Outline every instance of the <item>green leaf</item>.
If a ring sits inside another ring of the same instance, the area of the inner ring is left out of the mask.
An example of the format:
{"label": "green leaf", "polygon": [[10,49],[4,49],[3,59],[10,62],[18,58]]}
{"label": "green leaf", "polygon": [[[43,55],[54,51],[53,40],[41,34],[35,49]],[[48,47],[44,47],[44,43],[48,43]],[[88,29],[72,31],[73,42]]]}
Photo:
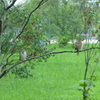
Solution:
{"label": "green leaf", "polygon": [[82,87],[87,87],[87,84],[86,83],[82,83],[78,85]]}
{"label": "green leaf", "polygon": [[79,91],[83,91],[83,88],[81,87],[78,88]]}
{"label": "green leaf", "polygon": [[93,86],[94,87],[95,87],[94,83]]}
{"label": "green leaf", "polygon": [[98,29],[96,29],[95,33],[98,33]]}
{"label": "green leaf", "polygon": [[80,82],[86,82],[86,80],[80,80]]}
{"label": "green leaf", "polygon": [[85,17],[87,16],[83,16],[83,19],[87,18]]}

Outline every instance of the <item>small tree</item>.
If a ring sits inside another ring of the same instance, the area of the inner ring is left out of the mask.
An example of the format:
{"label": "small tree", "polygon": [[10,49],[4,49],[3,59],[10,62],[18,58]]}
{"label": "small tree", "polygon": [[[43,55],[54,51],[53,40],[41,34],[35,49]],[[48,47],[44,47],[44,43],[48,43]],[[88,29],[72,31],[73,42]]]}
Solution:
{"label": "small tree", "polygon": [[[38,4],[33,10],[29,11],[29,9],[26,9],[23,4],[21,5],[14,6],[16,5],[14,5],[17,0],[12,0],[12,2],[0,0],[0,4],[3,4],[0,7],[1,11],[0,9],[1,16],[0,14],[0,78],[1,78],[13,68],[21,63],[17,57],[19,56],[19,54],[23,49],[27,50],[27,55],[28,53],[27,60],[25,61],[31,60],[28,58],[32,57],[31,58],[39,54],[42,54],[47,51],[45,47],[46,43],[44,40],[46,40],[46,38],[44,38],[44,35],[41,30],[41,23],[36,23],[38,19],[39,22],[39,17],[35,14],[33,14],[36,10],[48,0],[41,0]],[[16,55],[17,53],[18,55]],[[26,4],[27,6],[27,3]]]}
{"label": "small tree", "polygon": [[[95,20],[98,15],[98,11],[97,13],[96,10],[95,11],[93,4],[92,6],[92,1],[90,4],[88,0],[84,1],[82,1],[81,4],[80,4],[82,9],[81,9],[83,13],[83,18],[82,16],[83,20],[84,28],[84,31],[85,29],[84,34],[86,36],[85,40],[86,38],[86,42],[84,48],[86,49],[91,48],[90,50],[86,50],[85,53],[85,62],[86,66],[84,75],[84,79],[80,81],[81,83],[80,82],[80,86],[79,90],[81,90],[83,94],[83,99],[85,100],[90,97],[90,93],[89,93],[91,89],[92,85],[94,88],[95,86],[93,82],[96,78],[96,75],[95,77],[94,72],[95,72],[98,62],[99,64],[100,54],[97,53],[95,49],[95,48],[99,48],[98,43],[99,39],[96,43],[90,44],[89,41],[90,40],[92,35],[97,33],[99,29],[97,28],[94,32],[92,29],[94,25],[98,23],[95,23],[94,18],[95,15]],[[91,75],[88,75],[89,69],[91,69],[90,74]],[[95,62],[95,66],[92,65],[93,62]],[[88,7],[87,5],[88,3]]]}

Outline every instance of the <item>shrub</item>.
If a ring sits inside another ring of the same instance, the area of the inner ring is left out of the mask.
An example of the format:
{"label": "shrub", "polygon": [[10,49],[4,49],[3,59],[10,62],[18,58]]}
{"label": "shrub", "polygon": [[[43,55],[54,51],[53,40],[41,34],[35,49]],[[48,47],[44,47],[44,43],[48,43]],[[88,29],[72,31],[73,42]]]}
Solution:
{"label": "shrub", "polygon": [[67,35],[63,36],[60,36],[58,40],[60,48],[61,47],[66,46],[70,40],[70,37]]}

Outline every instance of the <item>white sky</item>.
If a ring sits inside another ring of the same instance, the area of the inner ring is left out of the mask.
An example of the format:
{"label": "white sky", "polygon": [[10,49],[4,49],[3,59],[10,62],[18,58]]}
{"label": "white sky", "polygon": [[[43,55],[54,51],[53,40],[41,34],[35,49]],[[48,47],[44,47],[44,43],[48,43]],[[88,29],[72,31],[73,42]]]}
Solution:
{"label": "white sky", "polygon": [[27,0],[17,0],[15,3],[15,5],[22,3],[23,3]]}

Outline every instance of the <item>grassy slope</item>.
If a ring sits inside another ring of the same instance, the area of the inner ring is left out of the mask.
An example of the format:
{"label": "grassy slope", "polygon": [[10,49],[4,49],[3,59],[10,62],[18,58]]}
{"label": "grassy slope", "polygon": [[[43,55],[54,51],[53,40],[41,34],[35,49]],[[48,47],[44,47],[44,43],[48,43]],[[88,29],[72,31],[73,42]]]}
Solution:
{"label": "grassy slope", "polygon": [[[71,53],[66,53],[62,54],[58,54],[53,57],[50,57],[47,62],[42,62],[35,65],[34,73],[35,73],[34,77],[33,77],[26,79],[22,79],[14,78],[10,73],[2,78],[1,80],[0,78],[0,100],[82,100],[82,93],[76,89],[80,88],[79,87],[79,81],[83,79],[84,77],[85,64],[84,53],[80,53],[80,54],[77,58],[77,54]],[[95,90],[93,92],[95,100],[99,100],[100,96],[100,90],[99,86],[100,80],[99,75],[100,77],[100,64],[99,64],[96,70],[95,75],[97,78],[97,80],[93,83],[97,86],[96,87],[91,89]],[[72,49],[67,49],[70,47],[65,47],[67,48],[59,48],[55,51],[70,50],[74,50]],[[92,98],[91,100],[93,100]]]}

